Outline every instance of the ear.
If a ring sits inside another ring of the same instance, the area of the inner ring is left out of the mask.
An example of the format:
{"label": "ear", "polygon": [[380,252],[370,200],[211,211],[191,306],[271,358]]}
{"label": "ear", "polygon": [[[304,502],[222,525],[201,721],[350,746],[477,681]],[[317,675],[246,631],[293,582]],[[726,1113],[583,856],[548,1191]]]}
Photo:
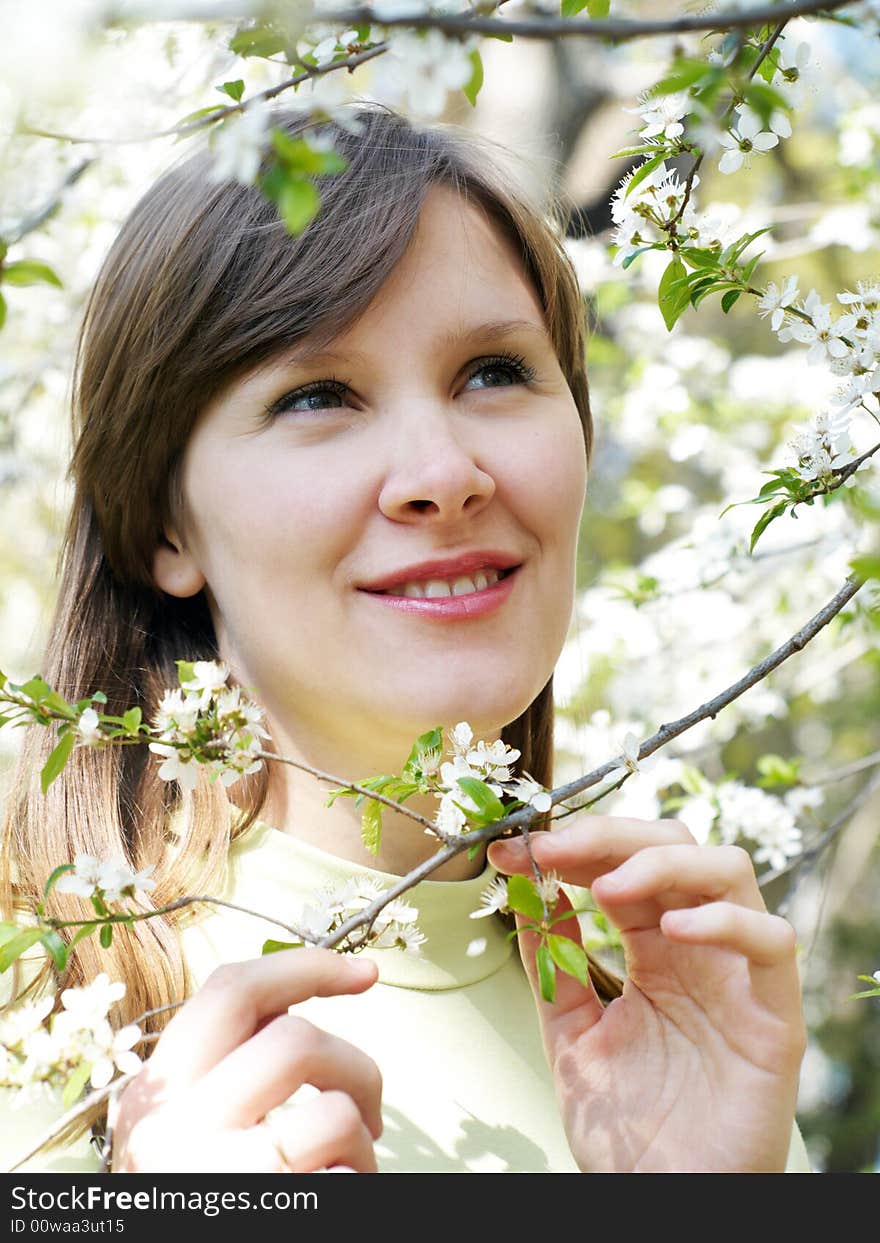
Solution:
{"label": "ear", "polygon": [[191,554],[187,552],[178,536],[171,529],[157,546],[153,556],[153,578],[156,585],[168,594],[178,597],[191,597],[198,593],[206,584],[206,580]]}

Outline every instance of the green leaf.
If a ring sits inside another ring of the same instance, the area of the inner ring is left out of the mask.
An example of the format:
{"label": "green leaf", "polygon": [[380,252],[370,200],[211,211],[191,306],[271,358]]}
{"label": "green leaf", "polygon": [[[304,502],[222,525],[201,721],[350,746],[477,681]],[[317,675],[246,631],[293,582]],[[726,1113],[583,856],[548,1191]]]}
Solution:
{"label": "green leaf", "polygon": [[589,17],[593,20],[601,20],[608,17],[610,10],[610,0],[587,0],[587,8]]}
{"label": "green leaf", "polygon": [[547,944],[542,941],[536,952],[536,961],[541,995],[544,1000],[550,1003],[555,1001],[555,968]]}
{"label": "green leaf", "polygon": [[107,949],[112,945],[113,925],[110,923],[105,923],[100,927],[99,938],[100,944],[102,948]]}
{"label": "green leaf", "polygon": [[64,971],[67,963],[68,947],[56,931],[50,931],[40,938],[40,942],[51,956],[56,969],[60,973]]}
{"label": "green leaf", "polygon": [[544,915],[543,905],[533,882],[527,877],[520,874],[513,874],[508,878],[507,885],[508,900],[507,904],[510,909],[540,922]]}
{"label": "green leaf", "polygon": [[655,142],[626,147],[610,155],[608,159],[626,158],[630,158],[638,155],[656,153],[659,144]]}
{"label": "green leaf", "polygon": [[436,727],[417,738],[403,767],[402,776],[417,782],[423,774],[425,757],[442,751],[442,727]]}
{"label": "green leaf", "polygon": [[723,313],[727,314],[739,298],[742,291],[738,289],[733,289],[725,293],[721,300],[721,308]]}
{"label": "green leaf", "polygon": [[178,678],[181,686],[195,679],[194,666],[194,662],[178,660],[175,663],[178,670]]}
{"label": "green leaf", "polygon": [[[561,0],[561,17],[568,18],[575,16],[583,10],[588,4],[588,0]],[[592,12],[588,15],[592,16]]]}
{"label": "green leaf", "polygon": [[66,1082],[62,1094],[62,1104],[65,1109],[71,1108],[80,1097],[91,1075],[92,1065],[87,1062],[82,1062],[74,1069]]}
{"label": "green leaf", "polygon": [[5,322],[7,311],[7,304],[2,294],[0,294],[0,328],[1,330]]}
{"label": "green leaf", "polygon": [[683,303],[680,291],[671,289],[673,283],[688,276],[686,267],[678,257],[674,257],[665,270],[661,278],[658,290],[658,302],[667,330],[671,330],[689,300],[689,295],[686,289]]}
{"label": "green leaf", "polygon": [[36,703],[41,703],[47,695],[51,693],[51,689],[48,685],[39,675],[36,675],[18,688],[21,694],[31,699]]}
{"label": "green leaf", "polygon": [[51,785],[63,770],[75,745],[77,735],[71,730],[63,736],[50,755],[41,773],[41,786],[44,796]]}
{"label": "green leaf", "polygon": [[50,875],[45,884],[44,889],[44,897],[47,898],[55,884],[61,875],[76,868],[74,863],[65,863],[55,868]]}
{"label": "green leaf", "polygon": [[482,780],[472,777],[460,777],[456,780],[458,785],[477,807],[480,818],[490,823],[502,818],[507,814],[507,810],[492,789]]}
{"label": "green leaf", "polygon": [[140,707],[136,706],[125,712],[122,717],[122,723],[124,728],[128,733],[133,734],[138,732],[141,724],[142,716],[142,712]]}
{"label": "green leaf", "polygon": [[21,260],[8,265],[2,269],[2,279],[4,283],[15,286],[27,286],[38,283],[46,283],[59,288],[63,287],[62,281],[48,264],[34,260]]}
{"label": "green leaf", "polygon": [[364,808],[361,819],[361,838],[366,848],[374,856],[378,855],[381,846],[382,824],[382,805],[375,800],[369,799]]}
{"label": "green leaf", "polygon": [[11,922],[0,922],[0,947],[21,932],[20,926]]}
{"label": "green leaf", "polygon": [[850,995],[849,1000],[861,999],[862,998],[880,996],[880,986],[872,989],[860,992]]}
{"label": "green leaf", "polygon": [[753,551],[761,535],[770,524],[774,520],[784,513],[790,502],[786,499],[773,506],[762,515],[752,532],[750,540],[749,550],[750,556]]}
{"label": "green leaf", "polygon": [[240,30],[230,39],[229,47],[232,52],[243,57],[255,56],[267,58],[285,50],[286,42],[283,36],[278,32],[269,27],[259,25]]}
{"label": "green leaf", "polygon": [[663,247],[659,247],[654,244],[642,246],[630,254],[623,260],[622,269],[626,270],[637,257],[649,250],[658,249]]}
{"label": "green leaf", "polygon": [[704,60],[685,58],[681,58],[675,62],[670,73],[646,93],[648,98],[681,92],[700,82],[705,78],[711,79],[718,72]]}
{"label": "green leaf", "polygon": [[554,934],[549,934],[547,940],[549,952],[554,962],[559,968],[579,981],[585,988],[589,986],[588,961],[586,954],[582,947],[569,938]]}
{"label": "green leaf", "polygon": [[643,181],[656,168],[667,158],[665,151],[663,153],[647,160],[635,171],[627,183],[627,187],[623,198],[627,198],[633,189]]}
{"label": "green leaf", "polygon": [[21,931],[7,940],[0,948],[0,973],[4,972],[28,949],[41,939],[46,931],[43,927],[39,926]]}
{"label": "green leaf", "polygon": [[226,82],[216,88],[219,91],[227,95],[237,103],[240,102],[244,93],[245,85],[243,80],[240,79]]}
{"label": "green leaf", "polygon": [[293,179],[286,182],[278,197],[278,206],[280,214],[289,232],[295,236],[303,232],[320,209],[320,196],[311,182],[303,179]]}
{"label": "green leaf", "polygon": [[471,105],[475,107],[478,94],[483,84],[484,78],[483,64],[479,50],[475,49],[470,52],[469,57],[473,66],[472,76],[463,89],[465,94]]}
{"label": "green leaf", "polygon": [[185,115],[177,120],[176,126],[184,126],[191,122],[199,119],[212,113],[223,113],[229,105],[219,104],[215,104],[195,110]]}
{"label": "green leaf", "polygon": [[261,954],[264,955],[281,951],[293,948],[302,948],[305,942],[285,942],[272,939],[268,939],[262,944]]}
{"label": "green leaf", "polygon": [[854,557],[849,563],[852,570],[857,577],[864,581],[872,579],[880,579],[880,555],[874,554],[864,554]]}
{"label": "green leaf", "polygon": [[101,691],[97,691],[92,694],[91,701],[107,705],[107,697],[105,693]]}

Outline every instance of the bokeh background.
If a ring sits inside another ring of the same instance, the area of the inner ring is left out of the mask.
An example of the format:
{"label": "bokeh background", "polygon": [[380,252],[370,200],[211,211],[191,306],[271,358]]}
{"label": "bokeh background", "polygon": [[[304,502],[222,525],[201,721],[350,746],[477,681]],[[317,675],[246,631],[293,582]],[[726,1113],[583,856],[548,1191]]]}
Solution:
{"label": "bokeh background", "polygon": [[[642,738],[714,696],[805,623],[842,586],[853,554],[876,549],[880,493],[875,471],[864,471],[842,502],[805,508],[772,524],[751,557],[747,540],[760,511],[746,504],[766,479],[761,472],[793,462],[787,439],[823,407],[839,382],[824,367],[808,365],[804,346],[781,344],[745,297],[726,317],[712,298],[667,332],[656,304],[664,256],[647,254],[625,271],[613,263],[610,199],[629,164],[612,154],[635,139],[637,95],[663,76],[676,49],[705,55],[705,39],[662,37],[610,46],[584,37],[549,42],[482,40],[485,80],[475,108],[456,90],[437,119],[475,130],[507,148],[522,179],[539,199],[561,194],[568,215],[566,245],[579,273],[590,323],[589,365],[597,438],[581,540],[578,599],[571,635],[557,672],[559,781],[571,779],[620,752],[626,732]],[[236,57],[227,48],[236,23],[211,19],[224,5],[152,6],[152,19],[103,26],[98,3],[19,4],[0,0],[0,237],[12,242],[8,256],[49,262],[64,286],[4,287],[9,312],[0,336],[0,668],[16,681],[39,671],[68,493],[68,399],[75,335],[85,295],[117,228],[142,191],[182,150],[174,137],[150,137],[217,99],[217,85],[242,77],[248,95],[289,77],[285,63]],[[789,917],[798,933],[810,1039],[797,1112],[815,1170],[864,1172],[880,1170],[880,999],[851,1000],[861,976],[880,969],[880,788],[880,616],[877,591],[866,585],[845,612],[801,653],[717,716],[664,747],[656,764],[600,803],[601,811],[639,816],[681,815],[701,840],[716,840],[723,823],[708,811],[719,781],[733,782],[726,831],[754,850],[757,823],[784,805],[795,817],[802,841],[773,879],[762,863],[767,905]],[[760,286],[793,275],[828,301],[860,280],[880,280],[880,50],[876,18],[854,24],[801,19],[789,24],[785,38],[810,50],[793,136],[731,177],[706,160],[695,200],[737,233],[772,225],[755,279]],[[414,112],[414,101],[395,92],[378,59],[340,77],[351,97],[376,98]],[[18,738],[0,730],[0,797]],[[613,5],[616,16],[660,16],[667,5]],[[614,934],[596,924],[594,950],[615,959]],[[799,762],[794,792],[768,756]]]}

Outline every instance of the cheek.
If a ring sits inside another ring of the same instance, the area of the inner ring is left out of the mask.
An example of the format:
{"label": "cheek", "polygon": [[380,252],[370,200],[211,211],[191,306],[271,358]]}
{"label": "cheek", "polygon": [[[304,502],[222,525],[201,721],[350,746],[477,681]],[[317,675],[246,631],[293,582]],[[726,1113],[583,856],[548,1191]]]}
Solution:
{"label": "cheek", "polygon": [[567,549],[576,541],[585,494],[587,475],[585,448],[580,424],[575,413],[572,419],[539,428],[519,446],[506,473],[511,506],[528,518],[535,532],[541,534],[542,542],[563,544]]}

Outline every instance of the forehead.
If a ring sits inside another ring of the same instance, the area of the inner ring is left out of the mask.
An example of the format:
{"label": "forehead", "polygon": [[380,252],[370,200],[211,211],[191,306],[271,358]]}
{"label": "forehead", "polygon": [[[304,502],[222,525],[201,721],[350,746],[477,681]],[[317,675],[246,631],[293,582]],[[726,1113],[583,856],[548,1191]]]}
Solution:
{"label": "forehead", "polygon": [[550,340],[541,303],[513,242],[481,206],[467,201],[449,187],[435,186],[428,190],[411,244],[373,300],[351,325],[331,338],[319,328],[279,354],[272,362],[305,363],[344,354],[355,361],[360,343],[374,340],[387,341],[423,333],[433,346],[453,345],[479,327],[483,337],[522,329]]}

